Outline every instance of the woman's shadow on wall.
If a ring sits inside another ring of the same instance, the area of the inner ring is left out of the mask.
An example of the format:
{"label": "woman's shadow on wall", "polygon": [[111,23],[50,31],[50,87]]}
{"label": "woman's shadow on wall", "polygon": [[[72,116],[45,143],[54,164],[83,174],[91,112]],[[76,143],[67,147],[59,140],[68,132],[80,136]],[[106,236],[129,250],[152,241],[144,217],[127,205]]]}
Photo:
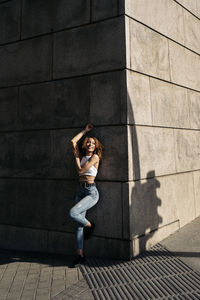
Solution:
{"label": "woman's shadow on wall", "polygon": [[160,188],[160,183],[155,176],[155,170],[149,170],[145,176],[141,181],[141,169],[139,153],[139,148],[137,134],[137,129],[135,123],[134,113],[130,97],[128,93],[128,106],[128,118],[130,121],[131,125],[129,125],[130,145],[132,153],[129,152],[129,155],[132,155],[133,167],[133,175],[134,183],[133,187],[131,191],[131,200],[129,209],[130,211],[130,229],[131,239],[133,239],[133,252],[135,256],[144,251],[148,249],[152,244],[153,237],[162,222],[162,217],[159,215],[158,210],[159,206],[161,206],[161,199],[158,197],[157,192],[158,188]]}

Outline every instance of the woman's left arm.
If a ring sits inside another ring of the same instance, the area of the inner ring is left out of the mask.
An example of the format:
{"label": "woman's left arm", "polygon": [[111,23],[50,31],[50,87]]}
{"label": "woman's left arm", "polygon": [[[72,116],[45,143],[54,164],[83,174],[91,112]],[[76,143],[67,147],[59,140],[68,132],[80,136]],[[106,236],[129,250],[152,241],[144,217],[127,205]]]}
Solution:
{"label": "woman's left arm", "polygon": [[77,156],[76,159],[76,163],[79,175],[82,175],[83,174],[90,168],[95,164],[98,162],[99,164],[99,156],[96,154],[94,154],[91,158],[91,159],[86,162],[83,166],[82,168],[80,165],[80,160]]}
{"label": "woman's left arm", "polygon": [[76,167],[78,172],[78,174],[81,169],[80,158],[80,154],[79,149],[77,144],[73,144],[73,151],[75,159]]}

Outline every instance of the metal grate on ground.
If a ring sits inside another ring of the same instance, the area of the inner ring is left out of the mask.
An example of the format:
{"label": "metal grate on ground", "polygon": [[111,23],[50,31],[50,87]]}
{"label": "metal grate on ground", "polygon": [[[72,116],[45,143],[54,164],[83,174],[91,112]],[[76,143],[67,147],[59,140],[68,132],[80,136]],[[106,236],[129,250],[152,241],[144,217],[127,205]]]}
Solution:
{"label": "metal grate on ground", "polygon": [[122,261],[99,259],[91,258],[87,260],[87,264],[80,267],[83,275],[88,284],[95,300],[113,299],[132,299],[146,300],[155,299],[199,300],[200,300],[200,274],[194,271],[162,246],[158,244],[149,251],[137,258],[126,262]]}

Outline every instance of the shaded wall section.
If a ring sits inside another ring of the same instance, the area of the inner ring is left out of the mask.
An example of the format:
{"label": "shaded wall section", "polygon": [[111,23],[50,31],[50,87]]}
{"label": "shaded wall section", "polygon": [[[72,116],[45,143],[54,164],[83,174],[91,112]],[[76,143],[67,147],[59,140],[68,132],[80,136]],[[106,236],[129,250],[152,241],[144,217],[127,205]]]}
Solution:
{"label": "shaded wall section", "polygon": [[200,200],[199,196],[200,180],[200,125],[199,121],[200,105],[200,22],[199,18],[200,12],[199,1],[147,0],[127,0],[125,10],[126,17],[127,85],[127,100],[128,112],[127,116],[129,153],[129,182],[126,187],[126,191],[129,195],[130,219],[130,239],[132,239],[133,255],[137,255],[141,251],[149,247],[192,220],[200,214]]}
{"label": "shaded wall section", "polygon": [[130,258],[164,238],[200,214],[200,162],[199,158],[200,148],[200,46],[199,15],[200,9],[198,0],[177,1],[173,0],[75,0],[34,0],[5,0],[0,2],[0,159],[0,247],[48,252],[72,254],[75,250],[74,223],[68,219],[68,212],[73,203],[77,181],[77,177],[70,142],[71,138],[89,122],[95,123],[95,129],[92,133],[100,139],[105,147],[104,158],[97,177],[97,183],[100,193],[99,203],[89,212],[88,217],[97,221],[93,239],[85,245],[87,254],[120,258]]}
{"label": "shaded wall section", "polygon": [[123,182],[128,180],[128,162],[126,116],[126,82],[125,19],[121,12],[123,8],[123,1],[70,0],[66,1],[40,0],[13,0],[9,1],[0,1],[0,141],[1,148],[0,155],[0,247],[49,252],[71,254],[75,252],[74,225],[68,216],[68,212],[73,203],[76,188],[77,178],[70,140],[77,133],[90,121],[96,125],[93,134],[101,140],[105,147],[105,157],[96,180],[100,193],[100,203],[90,211],[89,218],[95,218],[97,224],[94,236],[86,250],[88,255],[123,257],[130,257],[129,240],[124,238],[124,216],[123,211],[124,201],[122,189]]}

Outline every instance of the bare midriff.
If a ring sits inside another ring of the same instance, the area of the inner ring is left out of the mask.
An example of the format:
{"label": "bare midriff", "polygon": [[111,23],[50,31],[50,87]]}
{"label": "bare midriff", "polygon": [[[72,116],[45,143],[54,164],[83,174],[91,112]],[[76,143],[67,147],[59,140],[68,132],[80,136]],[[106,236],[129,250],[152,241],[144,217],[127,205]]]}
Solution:
{"label": "bare midriff", "polygon": [[95,182],[94,181],[95,177],[94,176],[86,175],[82,175],[84,176],[79,176],[79,182],[83,182],[91,184]]}

